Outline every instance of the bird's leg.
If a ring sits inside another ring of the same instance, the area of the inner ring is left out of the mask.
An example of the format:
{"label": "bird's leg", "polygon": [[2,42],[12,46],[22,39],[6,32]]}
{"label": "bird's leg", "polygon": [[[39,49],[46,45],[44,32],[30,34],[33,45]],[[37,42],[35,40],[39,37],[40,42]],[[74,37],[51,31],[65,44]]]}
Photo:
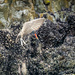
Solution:
{"label": "bird's leg", "polygon": [[26,42],[22,39],[24,44],[26,45]]}
{"label": "bird's leg", "polygon": [[21,44],[23,47],[23,42],[26,46],[26,42],[21,38],[20,37]]}
{"label": "bird's leg", "polygon": [[20,38],[21,45],[23,46],[23,40],[24,39]]}

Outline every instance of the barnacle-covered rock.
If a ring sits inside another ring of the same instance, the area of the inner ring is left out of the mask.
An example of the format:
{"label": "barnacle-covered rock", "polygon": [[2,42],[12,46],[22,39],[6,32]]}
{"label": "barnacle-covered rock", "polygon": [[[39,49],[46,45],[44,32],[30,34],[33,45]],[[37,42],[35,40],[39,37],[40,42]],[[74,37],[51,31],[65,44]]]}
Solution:
{"label": "barnacle-covered rock", "polygon": [[59,25],[55,24],[49,20],[47,20],[41,27],[38,31],[38,36],[41,42],[46,46],[50,47],[54,46],[54,47],[58,46],[63,43],[65,38],[67,34],[68,27],[67,26],[69,25],[65,24],[67,25],[63,24],[57,24]]}
{"label": "barnacle-covered rock", "polygon": [[75,36],[75,14],[71,14],[73,15],[69,15],[67,18],[68,24],[70,25],[69,30],[70,30],[70,34]]}

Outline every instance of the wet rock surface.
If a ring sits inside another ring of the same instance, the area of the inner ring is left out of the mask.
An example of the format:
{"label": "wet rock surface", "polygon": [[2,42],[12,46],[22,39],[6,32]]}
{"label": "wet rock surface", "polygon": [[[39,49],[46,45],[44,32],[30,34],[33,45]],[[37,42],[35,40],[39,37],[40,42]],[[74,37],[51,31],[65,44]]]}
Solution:
{"label": "wet rock surface", "polygon": [[[46,20],[46,21],[40,28],[37,32],[37,34],[39,38],[39,40],[37,40],[33,34],[29,34],[29,35],[25,36],[25,38],[24,38],[27,44],[27,45],[22,46],[20,45],[20,41],[18,41],[18,43],[15,42],[17,34],[18,34],[22,27],[22,23],[19,23],[15,22],[16,25],[12,24],[10,28],[11,29],[8,29],[0,30],[0,75],[17,75],[17,74],[21,75],[25,73],[22,68],[23,62],[26,64],[26,68],[24,68],[24,70],[27,69],[27,70],[26,74],[29,75],[60,75],[71,74],[75,74],[75,30],[74,32],[75,24],[75,17],[74,15],[70,15],[69,17],[68,15],[68,19],[67,21],[69,22],[63,23],[62,23],[59,21],[55,24],[50,21],[51,20]],[[29,40],[27,37],[29,36]],[[71,17],[72,16],[74,17]],[[71,34],[72,33],[74,34]]]}

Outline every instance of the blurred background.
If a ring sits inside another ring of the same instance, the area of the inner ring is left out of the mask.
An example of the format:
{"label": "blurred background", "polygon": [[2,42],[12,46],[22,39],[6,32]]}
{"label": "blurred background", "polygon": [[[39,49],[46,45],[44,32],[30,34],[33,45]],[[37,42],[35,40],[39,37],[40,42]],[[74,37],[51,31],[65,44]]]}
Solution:
{"label": "blurred background", "polygon": [[23,21],[25,22],[33,19],[36,18],[45,16],[45,17],[53,22],[57,21],[55,20],[59,18],[60,18],[61,21],[65,22],[68,15],[73,13],[74,11],[75,13],[75,4],[74,6],[75,0],[0,0],[0,29],[6,28],[10,27],[11,24],[16,21]]}

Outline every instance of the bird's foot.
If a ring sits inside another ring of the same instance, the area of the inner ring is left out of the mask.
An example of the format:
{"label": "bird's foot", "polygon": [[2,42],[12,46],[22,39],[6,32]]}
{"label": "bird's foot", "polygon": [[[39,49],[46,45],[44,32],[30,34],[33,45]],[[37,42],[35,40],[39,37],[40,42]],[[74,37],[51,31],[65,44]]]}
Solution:
{"label": "bird's foot", "polygon": [[20,39],[22,47],[24,42],[25,45],[27,45],[25,41],[21,38]]}

